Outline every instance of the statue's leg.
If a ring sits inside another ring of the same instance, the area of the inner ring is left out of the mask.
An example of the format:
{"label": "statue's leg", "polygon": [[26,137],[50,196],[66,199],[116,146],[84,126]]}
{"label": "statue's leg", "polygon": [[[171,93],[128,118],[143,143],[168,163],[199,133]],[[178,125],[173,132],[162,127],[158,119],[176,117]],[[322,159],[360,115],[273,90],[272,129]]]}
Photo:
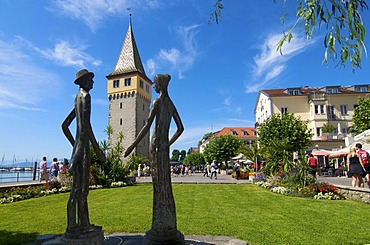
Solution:
{"label": "statue's leg", "polygon": [[90,155],[89,149],[86,149],[86,153],[84,154],[83,165],[82,173],[81,186],[81,197],[79,200],[79,211],[78,209],[80,224],[82,229],[86,231],[88,231],[91,229],[90,225],[88,208],[88,204],[87,197],[89,193],[90,175],[90,159],[89,155]]}
{"label": "statue's leg", "polygon": [[70,196],[67,205],[67,232],[73,233],[73,231],[76,227],[77,226],[76,221],[76,198],[77,198],[75,184],[73,180],[73,187],[71,191],[70,192]]}

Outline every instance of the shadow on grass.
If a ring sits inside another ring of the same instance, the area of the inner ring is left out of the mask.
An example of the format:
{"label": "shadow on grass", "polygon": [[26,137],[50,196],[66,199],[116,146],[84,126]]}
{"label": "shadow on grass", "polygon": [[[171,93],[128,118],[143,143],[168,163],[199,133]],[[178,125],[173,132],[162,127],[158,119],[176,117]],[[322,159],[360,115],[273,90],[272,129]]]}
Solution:
{"label": "shadow on grass", "polygon": [[39,234],[34,232],[35,233],[27,233],[10,231],[4,230],[0,230],[0,244],[14,245],[25,244],[33,244],[35,240]]}
{"label": "shadow on grass", "polygon": [[[143,244],[143,241],[144,235],[121,235],[117,234],[119,235],[114,235],[106,237],[104,243],[104,245],[109,245],[126,244],[124,243],[136,245],[139,244]],[[216,241],[199,241],[203,239],[207,240],[206,236],[198,236],[197,238],[193,239],[194,238],[186,239],[185,240],[185,245],[214,245]]]}

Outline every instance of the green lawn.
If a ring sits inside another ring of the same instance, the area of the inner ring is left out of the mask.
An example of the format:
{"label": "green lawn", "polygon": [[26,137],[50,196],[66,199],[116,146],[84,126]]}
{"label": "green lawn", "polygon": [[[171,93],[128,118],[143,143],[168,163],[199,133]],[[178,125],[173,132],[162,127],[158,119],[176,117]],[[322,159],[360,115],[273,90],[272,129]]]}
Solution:
{"label": "green lawn", "polygon": [[[368,230],[367,220],[370,215],[370,205],[358,202],[345,200],[337,201],[307,199],[280,195],[254,185],[181,185],[175,184],[173,188],[176,202],[178,229],[185,234],[203,234],[232,236],[247,241],[251,244],[365,244],[370,242],[370,234]],[[106,235],[119,232],[143,233],[151,227],[152,185],[137,185],[132,187],[92,190],[89,195],[90,222],[102,226]],[[64,193],[7,204],[0,205],[0,244],[19,244],[33,242],[38,235],[51,233],[61,235],[66,227],[66,204],[70,193]]]}

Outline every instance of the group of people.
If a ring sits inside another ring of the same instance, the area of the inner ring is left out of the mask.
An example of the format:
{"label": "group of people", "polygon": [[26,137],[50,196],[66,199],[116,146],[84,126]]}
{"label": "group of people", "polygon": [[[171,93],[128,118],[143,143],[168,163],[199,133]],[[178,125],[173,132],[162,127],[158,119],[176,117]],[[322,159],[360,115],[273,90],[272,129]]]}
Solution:
{"label": "group of people", "polygon": [[65,171],[67,167],[68,163],[67,164],[62,162],[63,161],[58,161],[58,159],[57,158],[53,158],[53,160],[48,170],[47,162],[47,158],[44,156],[41,161],[39,165],[40,169],[39,180],[40,183],[43,179],[44,180],[47,182],[50,180],[56,180],[60,171]]}
{"label": "group of people", "polygon": [[213,178],[214,175],[215,179],[217,179],[217,172],[218,166],[215,160],[213,160],[211,164],[207,163],[206,163],[203,176],[208,177],[211,179]]}
{"label": "group of people", "polygon": [[140,178],[142,176],[144,176],[144,178],[148,176],[150,176],[150,169],[149,164],[142,163],[138,165],[137,173],[137,177]]}
{"label": "group of people", "polygon": [[362,149],[362,144],[358,143],[354,146],[356,147],[351,147],[350,150],[349,154],[347,156],[348,176],[348,177],[352,177],[352,187],[364,187],[364,179],[366,176],[368,186],[370,187],[370,178],[369,154],[367,151]]}
{"label": "group of people", "polygon": [[171,165],[170,169],[171,173],[171,177],[172,176],[178,177],[181,173],[181,176],[192,175],[196,170],[195,166],[186,165],[182,164],[178,165]]}
{"label": "group of people", "polygon": [[[354,147],[350,147],[349,152],[347,156],[347,163],[348,169],[347,176],[352,179],[352,187],[364,187],[364,178],[366,178],[366,181],[370,189],[370,169],[369,160],[370,156],[368,152],[362,149],[362,143],[357,143]],[[314,157],[311,153],[308,159],[308,163],[310,168],[309,172],[311,176],[315,178],[318,166],[317,158]]]}

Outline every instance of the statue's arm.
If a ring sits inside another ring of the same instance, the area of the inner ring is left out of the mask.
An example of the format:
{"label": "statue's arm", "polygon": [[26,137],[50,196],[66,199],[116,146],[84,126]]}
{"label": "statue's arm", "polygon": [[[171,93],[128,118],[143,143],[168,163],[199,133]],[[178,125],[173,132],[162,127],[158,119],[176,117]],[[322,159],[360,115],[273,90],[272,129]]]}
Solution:
{"label": "statue's arm", "polygon": [[137,145],[147,133],[149,131],[152,124],[154,120],[155,116],[157,112],[157,107],[156,102],[154,102],[147,121],[143,128],[140,131],[138,135],[132,144],[127,148],[125,152],[124,157],[127,157]]}
{"label": "statue's arm", "polygon": [[177,130],[176,131],[172,137],[169,142],[169,145],[172,145],[180,136],[183,133],[184,129],[181,119],[176,109],[176,108],[174,109],[173,118],[177,126]]}
{"label": "statue's arm", "polygon": [[75,142],[75,141],[69,129],[69,125],[70,125],[76,116],[76,115],[74,108],[66,118],[62,124],[62,130],[64,134],[71,144],[73,147]]}

